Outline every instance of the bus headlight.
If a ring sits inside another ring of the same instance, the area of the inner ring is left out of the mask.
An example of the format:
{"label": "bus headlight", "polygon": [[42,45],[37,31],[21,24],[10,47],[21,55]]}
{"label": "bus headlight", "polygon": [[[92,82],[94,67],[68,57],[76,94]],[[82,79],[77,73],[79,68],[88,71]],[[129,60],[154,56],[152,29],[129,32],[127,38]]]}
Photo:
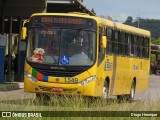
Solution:
{"label": "bus headlight", "polygon": [[89,83],[97,78],[95,77],[97,76],[92,76],[88,78],[79,83],[80,86],[82,86]]}
{"label": "bus headlight", "polygon": [[37,82],[38,80],[32,76],[32,75],[27,72],[24,72],[24,75],[29,79],[34,82]]}

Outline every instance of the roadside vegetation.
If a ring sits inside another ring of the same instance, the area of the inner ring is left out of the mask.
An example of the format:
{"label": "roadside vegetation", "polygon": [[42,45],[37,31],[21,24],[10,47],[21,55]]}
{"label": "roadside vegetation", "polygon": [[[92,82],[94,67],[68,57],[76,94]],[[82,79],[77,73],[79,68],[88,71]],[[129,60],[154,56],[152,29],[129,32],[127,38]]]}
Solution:
{"label": "roadside vegetation", "polygon": [[[132,103],[125,101],[117,101],[117,99],[115,98],[109,98],[108,100],[104,100],[100,98],[95,99],[91,99],[78,96],[77,97],[73,96],[59,96],[53,95],[50,100],[43,101],[39,99],[35,98],[35,99],[28,98],[20,100],[9,100],[1,101],[0,110],[3,111],[14,111],[12,112],[21,111],[19,112],[26,111],[36,112],[41,111],[63,111],[62,113],[66,111],[66,112],[69,111],[73,112],[76,111],[84,111],[84,112],[83,116],[89,112],[87,111],[97,111],[94,113],[101,111],[126,111],[160,111],[160,100],[157,101],[153,103],[151,102],[144,102],[140,100],[133,101]],[[75,119],[79,120],[85,119],[89,120],[100,119],[104,120],[107,118],[103,117],[94,117],[94,118],[91,116],[87,117],[79,117],[79,115],[78,113],[77,117],[61,117],[59,116],[51,118],[50,117],[42,118],[38,118],[39,120],[44,119],[48,120],[51,119],[61,120],[62,119],[69,119],[73,120]],[[11,118],[14,120],[19,120],[28,119],[32,119],[30,118],[20,118],[16,117],[18,118]],[[123,114],[121,118],[116,117],[121,120],[128,119],[128,117],[123,117]],[[4,103],[8,105],[9,103],[10,105],[10,106],[6,108],[5,107]],[[109,119],[117,119],[114,117],[109,117]],[[152,119],[154,120],[155,118],[153,117]],[[145,119],[148,119],[146,116]],[[35,117],[33,120],[36,119]],[[129,118],[132,119],[132,117]]]}

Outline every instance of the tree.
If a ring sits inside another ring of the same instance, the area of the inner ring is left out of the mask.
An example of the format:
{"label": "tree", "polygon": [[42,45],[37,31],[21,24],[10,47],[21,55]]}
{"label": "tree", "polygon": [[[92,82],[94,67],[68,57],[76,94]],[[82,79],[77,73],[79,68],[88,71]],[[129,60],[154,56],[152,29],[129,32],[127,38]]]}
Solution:
{"label": "tree", "polygon": [[92,8],[91,12],[95,14],[96,14],[93,8]]}
{"label": "tree", "polygon": [[152,38],[151,41],[154,45],[155,44],[160,45],[160,38],[158,39],[156,39]]}
{"label": "tree", "polygon": [[[124,23],[125,24],[132,26],[141,28],[147,30],[149,30],[150,31],[152,36],[151,37],[156,39],[160,38],[160,26],[159,28],[160,24],[160,20],[154,19],[144,19],[140,17],[137,17],[134,21],[133,18],[130,16],[128,16],[128,17]],[[158,43],[159,45],[159,39],[158,41],[157,39],[156,44]]]}
{"label": "tree", "polygon": [[132,23],[133,22],[133,18],[130,16],[128,16],[127,20],[126,18],[126,23]]}

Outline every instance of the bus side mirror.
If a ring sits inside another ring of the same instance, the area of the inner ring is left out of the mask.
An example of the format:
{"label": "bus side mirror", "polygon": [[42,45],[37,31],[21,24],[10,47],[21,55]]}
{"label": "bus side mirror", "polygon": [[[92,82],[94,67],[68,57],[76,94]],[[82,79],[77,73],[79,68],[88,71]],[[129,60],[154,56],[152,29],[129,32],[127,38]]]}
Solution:
{"label": "bus side mirror", "polygon": [[21,36],[21,40],[25,40],[27,35],[27,28],[26,27],[22,27]]}
{"label": "bus side mirror", "polygon": [[107,37],[106,36],[102,36],[101,41],[101,46],[102,48],[106,48],[107,44]]}

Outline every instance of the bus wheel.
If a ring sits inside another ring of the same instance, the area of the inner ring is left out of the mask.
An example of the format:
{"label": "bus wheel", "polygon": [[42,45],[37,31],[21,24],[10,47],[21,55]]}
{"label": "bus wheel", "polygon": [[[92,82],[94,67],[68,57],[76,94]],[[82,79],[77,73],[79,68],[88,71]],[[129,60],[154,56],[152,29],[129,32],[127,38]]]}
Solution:
{"label": "bus wheel", "polygon": [[118,95],[117,98],[117,100],[119,103],[127,101],[126,100],[126,99],[125,95]]}
{"label": "bus wheel", "polygon": [[124,102],[132,102],[134,100],[135,92],[135,88],[136,86],[134,81],[133,80],[130,92],[130,94],[126,95],[119,95],[118,94],[117,99],[119,103]]}
{"label": "bus wheel", "polygon": [[106,80],[103,87],[102,97],[105,101],[108,97],[109,86]]}
{"label": "bus wheel", "polygon": [[131,88],[130,93],[131,94],[127,95],[127,100],[131,102],[133,101],[135,96],[135,92],[136,86],[134,81],[133,80]]}

